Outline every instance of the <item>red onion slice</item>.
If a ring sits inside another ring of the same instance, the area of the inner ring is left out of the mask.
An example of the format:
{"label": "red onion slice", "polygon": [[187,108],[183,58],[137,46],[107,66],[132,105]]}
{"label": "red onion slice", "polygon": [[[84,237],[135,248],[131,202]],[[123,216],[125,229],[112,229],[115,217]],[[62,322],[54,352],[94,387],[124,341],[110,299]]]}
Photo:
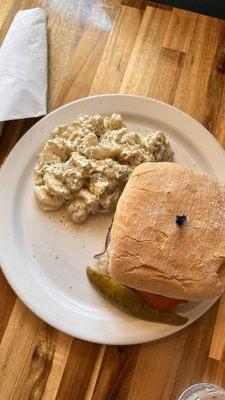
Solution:
{"label": "red onion slice", "polygon": [[98,259],[105,254],[109,245],[110,241],[111,231],[112,225],[112,223],[108,229],[106,236],[104,248],[104,251],[100,253],[94,255],[94,259]]}

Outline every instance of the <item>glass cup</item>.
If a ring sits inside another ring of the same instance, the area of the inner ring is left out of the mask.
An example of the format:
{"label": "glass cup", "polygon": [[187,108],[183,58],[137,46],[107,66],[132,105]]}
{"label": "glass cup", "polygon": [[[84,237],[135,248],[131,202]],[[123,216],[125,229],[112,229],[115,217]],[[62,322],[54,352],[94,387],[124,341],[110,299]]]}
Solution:
{"label": "glass cup", "polygon": [[182,393],[178,399],[179,400],[225,400],[225,391],[224,389],[214,385],[206,383],[200,383],[192,386],[187,389]]}

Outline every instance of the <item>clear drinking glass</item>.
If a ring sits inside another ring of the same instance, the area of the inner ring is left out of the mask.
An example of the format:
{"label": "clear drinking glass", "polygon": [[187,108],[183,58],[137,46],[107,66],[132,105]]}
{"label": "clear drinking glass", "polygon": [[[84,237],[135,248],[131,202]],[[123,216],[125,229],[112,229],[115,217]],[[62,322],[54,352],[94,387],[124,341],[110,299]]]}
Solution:
{"label": "clear drinking glass", "polygon": [[224,389],[214,385],[206,383],[200,383],[192,386],[185,390],[180,396],[178,400],[225,400],[225,391]]}

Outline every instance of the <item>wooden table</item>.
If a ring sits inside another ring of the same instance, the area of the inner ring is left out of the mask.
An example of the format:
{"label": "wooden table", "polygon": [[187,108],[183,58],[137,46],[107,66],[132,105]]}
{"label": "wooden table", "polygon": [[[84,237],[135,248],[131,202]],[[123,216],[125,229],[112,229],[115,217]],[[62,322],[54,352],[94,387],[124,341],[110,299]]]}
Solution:
{"label": "wooden table", "polygon": [[[49,93],[48,97],[49,111],[72,100],[99,93],[132,93],[153,97],[177,106],[204,124],[215,136],[221,144],[225,146],[225,21],[153,4],[146,7],[143,0],[0,0],[0,40],[2,41],[17,10],[39,6],[48,11],[49,71]],[[221,301],[218,313],[218,303],[199,320],[179,333],[159,342],[133,346],[102,346],[74,339],[48,326],[27,309],[15,295],[1,273],[0,278],[0,400],[42,399],[47,400],[175,400],[185,387],[200,381],[208,381],[225,386],[225,358],[223,353],[225,333],[225,297]],[[7,123],[0,141],[0,161],[2,162],[19,138],[36,120],[31,119],[24,121],[15,121]]]}

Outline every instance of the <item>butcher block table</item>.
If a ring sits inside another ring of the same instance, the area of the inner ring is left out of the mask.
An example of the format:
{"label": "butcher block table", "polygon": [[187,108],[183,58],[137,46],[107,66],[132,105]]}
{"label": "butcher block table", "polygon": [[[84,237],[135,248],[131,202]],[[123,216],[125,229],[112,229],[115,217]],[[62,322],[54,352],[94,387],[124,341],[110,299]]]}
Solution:
{"label": "butcher block table", "polygon": [[[189,12],[138,0],[0,0],[0,38],[2,42],[16,12],[22,9],[40,7],[48,12],[49,76],[48,111],[76,99],[102,93],[129,93],[152,97],[177,106],[195,118],[211,131],[220,143],[225,146],[225,21]],[[128,346],[108,346],[89,343],[71,337],[49,326],[33,314],[16,296],[0,272],[0,400],[23,400],[27,399],[64,400],[175,400],[186,387],[198,382],[210,382],[225,387],[225,296],[197,321],[180,332],[161,341],[142,345]],[[6,123],[0,141],[0,159],[2,163],[18,140],[37,120],[30,119]]]}

